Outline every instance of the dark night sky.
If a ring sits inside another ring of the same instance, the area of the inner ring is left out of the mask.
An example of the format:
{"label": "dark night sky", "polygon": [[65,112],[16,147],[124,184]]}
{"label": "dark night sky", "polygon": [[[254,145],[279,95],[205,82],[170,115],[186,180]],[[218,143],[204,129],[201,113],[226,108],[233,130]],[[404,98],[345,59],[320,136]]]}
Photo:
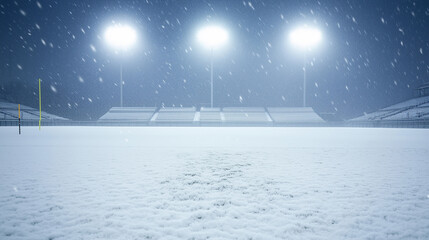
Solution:
{"label": "dark night sky", "polygon": [[[300,106],[302,102],[302,70],[305,55],[288,44],[288,34],[293,28],[305,24],[317,27],[323,32],[323,41],[316,50],[308,53],[307,103],[319,112],[333,112],[344,118],[350,118],[414,97],[414,88],[429,80],[429,1],[387,0],[273,1],[263,0],[241,1],[152,1],[48,1],[40,0],[18,1],[0,0],[1,57],[0,62],[0,98],[31,106],[37,106],[37,80],[41,77],[43,86],[43,110],[74,119],[96,119],[110,108],[119,104],[119,66],[122,61],[124,68],[124,102],[126,106],[196,106],[207,105],[210,100],[209,52],[196,41],[196,33],[199,27],[209,24],[220,24],[228,29],[231,38],[227,45],[215,52],[214,68],[215,84],[215,106]],[[106,46],[103,36],[105,29],[113,21],[126,23],[138,29],[138,47],[120,57]]]}

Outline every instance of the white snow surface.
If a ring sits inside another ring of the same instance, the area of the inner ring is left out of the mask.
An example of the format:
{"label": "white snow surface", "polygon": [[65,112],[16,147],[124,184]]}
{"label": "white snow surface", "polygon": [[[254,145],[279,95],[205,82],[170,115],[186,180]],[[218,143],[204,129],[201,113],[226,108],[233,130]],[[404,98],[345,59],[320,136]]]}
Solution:
{"label": "white snow surface", "polygon": [[20,136],[16,127],[0,127],[0,239],[239,239],[429,239],[429,130],[414,129],[314,128],[279,128],[127,127],[43,127],[40,132],[37,127],[24,127]]}

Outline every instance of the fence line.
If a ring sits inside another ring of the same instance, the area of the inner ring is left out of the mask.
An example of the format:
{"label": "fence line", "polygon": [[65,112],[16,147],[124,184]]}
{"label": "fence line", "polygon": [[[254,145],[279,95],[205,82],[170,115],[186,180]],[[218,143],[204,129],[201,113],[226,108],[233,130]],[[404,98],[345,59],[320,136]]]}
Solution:
{"label": "fence line", "polygon": [[[429,128],[429,119],[424,120],[396,120],[364,121],[353,121],[333,122],[315,123],[303,122],[287,123],[265,122],[188,122],[162,122],[140,121],[81,121],[59,120],[46,120],[42,121],[42,126],[143,126],[187,126],[202,127],[206,126],[221,127],[355,127],[378,128]],[[18,120],[0,120],[0,126],[18,126]],[[38,121],[30,120],[21,120],[21,126],[38,126]]]}

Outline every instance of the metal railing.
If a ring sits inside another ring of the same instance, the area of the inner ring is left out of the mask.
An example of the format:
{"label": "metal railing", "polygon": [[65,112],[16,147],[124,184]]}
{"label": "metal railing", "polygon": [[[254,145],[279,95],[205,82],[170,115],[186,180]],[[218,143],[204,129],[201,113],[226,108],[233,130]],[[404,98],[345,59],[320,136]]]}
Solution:
{"label": "metal railing", "polygon": [[[82,121],[60,120],[45,120],[41,122],[41,126],[142,126],[140,127],[149,126],[191,126],[196,127],[200,126],[227,127],[352,127],[375,128],[429,128],[429,119],[423,120],[385,120],[363,121],[324,122],[319,123],[303,122],[278,123],[276,122],[241,122],[223,121],[203,122],[199,121],[189,122],[178,121],[164,122],[142,121]],[[18,120],[0,120],[0,126],[18,126]],[[21,126],[38,126],[38,121],[30,120],[21,120]]]}
{"label": "metal railing", "polygon": [[379,128],[429,128],[429,119],[423,119],[421,120],[383,120],[361,121],[349,121],[345,122],[345,126],[350,127],[358,127]]}

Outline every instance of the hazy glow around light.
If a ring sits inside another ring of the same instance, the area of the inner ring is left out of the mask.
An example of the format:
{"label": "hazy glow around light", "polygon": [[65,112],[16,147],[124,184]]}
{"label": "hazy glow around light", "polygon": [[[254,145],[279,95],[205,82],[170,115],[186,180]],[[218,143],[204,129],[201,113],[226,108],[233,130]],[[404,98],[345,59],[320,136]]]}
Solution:
{"label": "hazy glow around light", "polygon": [[317,45],[322,39],[322,35],[321,31],[315,28],[304,27],[293,30],[290,34],[289,38],[292,44],[301,48],[310,48],[313,46]]}
{"label": "hazy glow around light", "polygon": [[199,42],[200,42],[207,47],[212,48],[225,44],[228,40],[229,36],[228,37],[228,32],[224,29],[220,27],[216,26],[210,26],[202,29],[198,32],[197,37]]}
{"label": "hazy glow around light", "polygon": [[113,47],[117,50],[126,50],[129,48],[136,42],[137,38],[137,34],[135,30],[129,26],[127,25],[115,24],[115,25],[108,27],[106,31],[104,36],[106,41],[109,45]]}

